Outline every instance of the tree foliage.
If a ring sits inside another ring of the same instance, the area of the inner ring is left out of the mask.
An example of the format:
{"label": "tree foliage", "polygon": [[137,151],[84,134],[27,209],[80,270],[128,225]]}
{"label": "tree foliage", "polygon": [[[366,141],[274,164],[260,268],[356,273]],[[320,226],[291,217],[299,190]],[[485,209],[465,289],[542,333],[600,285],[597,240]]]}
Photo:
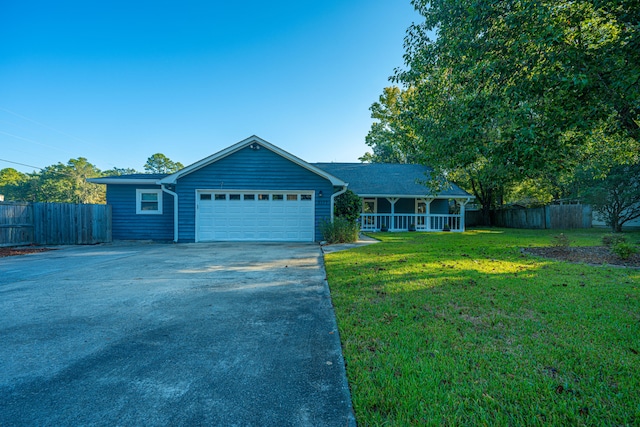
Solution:
{"label": "tree foliage", "polygon": [[129,168],[124,168],[112,167],[114,168],[105,171],[102,173],[106,176],[118,176],[134,174],[141,173],[136,170],[137,169]]}
{"label": "tree foliage", "polygon": [[593,178],[586,182],[584,193],[585,200],[591,204],[594,211],[600,214],[607,225],[611,227],[613,232],[620,232],[625,223],[640,217],[640,163],[629,165],[622,165],[612,168],[604,178]]}
{"label": "tree foliage", "polygon": [[434,167],[435,172],[445,175],[472,190],[485,209],[497,203],[509,189],[526,181],[542,183],[558,195],[567,189],[576,169],[586,162],[609,163],[600,173],[618,164],[628,164],[639,150],[640,107],[640,4],[637,0],[579,1],[558,0],[500,1],[493,2],[473,0],[412,0],[413,5],[425,18],[424,22],[412,25],[405,40],[405,69],[397,70],[394,80],[403,85],[402,112],[393,116],[415,131],[420,161]]}
{"label": "tree foliage", "polygon": [[367,153],[359,159],[364,162],[381,163],[418,163],[418,138],[415,131],[402,117],[407,110],[413,90],[401,90],[398,86],[386,87],[378,101],[370,107],[371,117],[378,121],[373,123],[371,129],[365,139],[366,144],[372,148],[373,153]]}
{"label": "tree foliage", "polygon": [[346,219],[347,221],[355,223],[360,216],[362,205],[362,201],[359,196],[350,190],[348,190],[335,198],[334,212],[335,216]]}
{"label": "tree foliage", "polygon": [[29,179],[28,175],[20,172],[12,168],[7,168],[0,170],[0,194],[4,195],[5,200],[20,200],[22,195],[22,188]]}
{"label": "tree foliage", "polygon": [[60,163],[44,168],[41,173],[32,175],[27,190],[27,199],[31,201],[40,201],[66,203],[105,203],[105,197],[104,186],[87,182],[88,178],[102,177],[102,171],[82,157],[75,159],[71,159],[65,164]]}
{"label": "tree foliage", "polygon": [[175,162],[170,159],[162,153],[156,153],[148,158],[144,168],[147,173],[163,173],[170,174],[176,172],[185,167],[179,162]]}
{"label": "tree foliage", "polygon": [[[27,174],[21,173],[12,168],[7,168],[0,170],[0,194],[4,195],[6,201],[48,202],[71,203],[105,203],[105,186],[87,182],[87,179],[105,176],[116,176],[139,173],[134,169],[115,167],[106,171],[102,171],[83,157],[69,160],[66,164],[60,163],[46,167],[40,171]],[[150,156],[144,168],[150,173],[171,173],[184,167],[181,163],[172,161],[162,154],[158,153]]]}

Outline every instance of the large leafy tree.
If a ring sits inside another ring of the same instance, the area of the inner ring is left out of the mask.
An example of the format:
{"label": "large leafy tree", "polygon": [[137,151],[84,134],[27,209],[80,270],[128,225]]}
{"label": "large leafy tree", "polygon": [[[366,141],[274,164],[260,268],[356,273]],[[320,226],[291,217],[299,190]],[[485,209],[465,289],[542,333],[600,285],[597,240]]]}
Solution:
{"label": "large leafy tree", "polygon": [[419,138],[422,161],[468,185],[487,211],[507,188],[525,180],[540,180],[552,184],[566,181],[581,164],[596,157],[613,159],[626,164],[638,149],[640,114],[640,4],[637,0],[603,1],[565,0],[543,1],[413,0],[414,7],[425,17],[424,22],[410,26],[406,40],[405,69],[397,71],[395,80],[412,91],[403,120],[414,128]]}
{"label": "large leafy tree", "polygon": [[372,153],[367,153],[359,159],[364,162],[383,163],[418,163],[418,138],[415,131],[405,119],[404,116],[411,98],[412,90],[403,90],[396,86],[385,88],[378,101],[370,107],[372,118],[376,120],[373,124],[365,140],[366,144],[372,148]]}
{"label": "large leafy tree", "polygon": [[24,200],[24,189],[29,179],[29,175],[20,172],[13,168],[7,168],[0,170],[0,192],[6,201]]}
{"label": "large leafy tree", "polygon": [[31,177],[30,184],[30,200],[35,201],[69,203],[104,203],[105,199],[104,186],[88,183],[85,179],[103,176],[101,171],[83,157],[71,159],[65,164],[59,163],[45,168],[38,174]]}
{"label": "large leafy tree", "polygon": [[170,159],[165,155],[161,153],[156,153],[148,158],[144,168],[147,173],[173,173],[185,167],[179,162],[175,162]]}
{"label": "large leafy tree", "polygon": [[110,176],[137,173],[135,169],[125,168],[116,168],[103,172],[83,157],[71,159],[65,164],[59,163],[48,166],[40,171],[27,174],[21,173],[12,168],[0,169],[0,194],[5,195],[5,200],[39,202],[78,203],[105,203],[105,186],[89,183],[85,179],[103,176]]}

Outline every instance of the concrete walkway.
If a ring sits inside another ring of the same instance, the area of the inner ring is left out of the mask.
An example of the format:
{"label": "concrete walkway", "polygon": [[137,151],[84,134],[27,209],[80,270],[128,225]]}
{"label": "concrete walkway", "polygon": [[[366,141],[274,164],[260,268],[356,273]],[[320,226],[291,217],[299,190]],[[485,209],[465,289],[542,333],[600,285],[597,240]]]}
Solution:
{"label": "concrete walkway", "polygon": [[0,259],[0,426],[118,425],[123,426],[346,426],[355,426],[336,324],[325,277],[320,248],[314,244],[131,244],[70,247],[44,253]]}
{"label": "concrete walkway", "polygon": [[357,241],[352,243],[336,244],[326,245],[322,246],[323,253],[329,253],[346,250],[358,247],[373,244],[381,242],[380,241],[371,237],[367,236],[363,234],[359,234]]}

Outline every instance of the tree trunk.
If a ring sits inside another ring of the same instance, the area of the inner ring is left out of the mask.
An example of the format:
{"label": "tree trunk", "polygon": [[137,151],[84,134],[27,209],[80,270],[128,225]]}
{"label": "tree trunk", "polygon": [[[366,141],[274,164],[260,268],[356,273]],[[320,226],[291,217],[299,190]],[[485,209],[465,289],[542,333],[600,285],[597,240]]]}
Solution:
{"label": "tree trunk", "polygon": [[481,211],[482,215],[481,225],[490,226],[492,225],[490,212],[492,204],[493,194],[492,188],[485,188],[480,181],[476,181],[475,179],[471,179],[472,191],[478,201],[482,207]]}
{"label": "tree trunk", "polygon": [[482,225],[488,226],[492,226],[490,213],[491,211],[491,205],[489,204],[483,204],[482,207],[481,211],[482,215]]}

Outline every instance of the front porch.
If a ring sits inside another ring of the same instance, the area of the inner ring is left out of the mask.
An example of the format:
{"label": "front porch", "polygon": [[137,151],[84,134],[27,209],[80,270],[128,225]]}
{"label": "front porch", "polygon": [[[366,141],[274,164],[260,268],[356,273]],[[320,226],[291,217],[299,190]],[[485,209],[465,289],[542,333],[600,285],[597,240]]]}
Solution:
{"label": "front porch", "polygon": [[364,213],[360,215],[360,226],[362,231],[380,231],[384,229],[391,231],[444,231],[447,227],[451,231],[455,231],[460,232],[464,231],[464,213],[460,214],[379,214]]}
{"label": "front porch", "polygon": [[465,206],[471,198],[403,197],[390,197],[363,197],[360,219],[361,230],[366,231],[454,231],[461,232],[465,230],[464,218],[465,214]]}

